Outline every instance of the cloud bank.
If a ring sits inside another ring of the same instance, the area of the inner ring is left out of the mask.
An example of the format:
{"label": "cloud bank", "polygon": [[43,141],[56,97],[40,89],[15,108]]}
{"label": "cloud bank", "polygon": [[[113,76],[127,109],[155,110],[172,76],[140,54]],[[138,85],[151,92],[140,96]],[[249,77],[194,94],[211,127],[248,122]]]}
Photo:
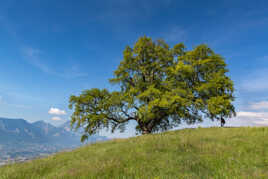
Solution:
{"label": "cloud bank", "polygon": [[59,117],[55,117],[57,116],[53,117],[50,119],[54,121],[58,121],[63,120]]}
{"label": "cloud bank", "polygon": [[229,125],[238,126],[268,126],[268,111],[267,113],[268,105],[268,101],[261,101],[259,102],[253,103],[248,106],[249,111],[241,111],[237,112],[237,116],[228,122]]}
{"label": "cloud bank", "polygon": [[250,108],[254,110],[268,110],[268,101],[262,101],[255,103],[251,104]]}
{"label": "cloud bank", "polygon": [[61,109],[51,107],[48,112],[49,114],[56,115],[66,115],[66,112],[63,110],[59,110]]}

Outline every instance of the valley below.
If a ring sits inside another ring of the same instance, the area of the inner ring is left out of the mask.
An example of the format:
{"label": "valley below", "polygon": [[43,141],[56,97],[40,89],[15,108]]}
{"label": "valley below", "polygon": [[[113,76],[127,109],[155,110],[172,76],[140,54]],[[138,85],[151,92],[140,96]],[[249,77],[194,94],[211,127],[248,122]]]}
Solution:
{"label": "valley below", "polygon": [[68,151],[89,143],[94,143],[97,141],[107,140],[107,138],[103,136],[95,135],[90,137],[86,143],[81,143],[80,140],[81,135],[81,131],[75,132],[70,129],[70,123],[69,121],[58,127],[52,125],[43,121],[39,121],[32,123],[30,123],[23,119],[14,119],[0,118],[0,166],[12,163],[23,162],[37,158],[41,158],[49,155],[55,153],[62,151]]}
{"label": "valley below", "polygon": [[12,143],[1,145],[0,150],[1,155],[0,158],[0,166],[3,165],[11,163],[28,161],[37,158],[44,157],[57,152],[64,150],[71,150],[81,145],[75,144],[67,146],[66,145],[56,144],[48,144],[50,143],[45,144],[31,143],[19,142],[21,143],[15,143],[17,144]]}

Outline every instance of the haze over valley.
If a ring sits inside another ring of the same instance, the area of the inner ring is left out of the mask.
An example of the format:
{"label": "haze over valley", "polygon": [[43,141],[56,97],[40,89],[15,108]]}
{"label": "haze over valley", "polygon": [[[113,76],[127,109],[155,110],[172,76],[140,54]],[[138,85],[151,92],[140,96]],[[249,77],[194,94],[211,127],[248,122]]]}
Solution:
{"label": "haze over valley", "polygon": [[[23,161],[50,154],[60,151],[73,149],[79,146],[83,145],[80,141],[81,134],[79,132],[75,132],[71,130],[69,120],[60,126],[56,127],[50,124],[43,121],[38,121],[30,123],[23,119],[16,119],[0,118],[0,166],[8,162],[17,161]],[[96,135],[92,135],[86,143],[90,143],[98,141],[107,140],[107,137]]]}

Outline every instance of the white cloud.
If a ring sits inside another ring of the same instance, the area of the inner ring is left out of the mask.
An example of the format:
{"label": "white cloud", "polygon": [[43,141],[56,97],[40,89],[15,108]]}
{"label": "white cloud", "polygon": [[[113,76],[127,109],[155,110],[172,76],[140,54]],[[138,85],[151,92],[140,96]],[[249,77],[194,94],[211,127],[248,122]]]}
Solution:
{"label": "white cloud", "polygon": [[55,117],[57,116],[53,117],[50,119],[54,121],[58,121],[63,120],[59,117]]}
{"label": "white cloud", "polygon": [[268,107],[268,101],[259,101],[261,102],[254,103],[250,105],[250,108],[256,110],[258,110],[263,109],[261,110],[266,109],[267,111]]}
{"label": "white cloud", "polygon": [[228,125],[235,126],[263,126],[268,125],[268,112],[255,112],[243,111],[239,111],[241,112],[237,112],[237,116],[236,117],[231,119],[232,120],[228,120]]}
{"label": "white cloud", "polygon": [[54,107],[50,108],[48,112],[49,114],[58,115],[66,115],[66,112],[63,110],[57,109],[59,108],[52,108]]}
{"label": "white cloud", "polygon": [[257,112],[250,112],[240,111],[242,112],[237,112],[237,117],[250,118],[266,118],[266,116],[268,120],[268,115],[267,113]]}
{"label": "white cloud", "polygon": [[268,126],[268,110],[267,112],[268,106],[268,101],[262,100],[264,101],[262,101],[251,103],[243,108],[245,109],[237,112],[237,116],[227,121],[227,125],[232,126]]}

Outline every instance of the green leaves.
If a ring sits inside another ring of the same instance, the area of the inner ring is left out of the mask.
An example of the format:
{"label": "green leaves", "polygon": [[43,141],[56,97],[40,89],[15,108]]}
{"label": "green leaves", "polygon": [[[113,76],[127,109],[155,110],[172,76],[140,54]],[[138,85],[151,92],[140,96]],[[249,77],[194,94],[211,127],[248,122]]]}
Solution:
{"label": "green leaves", "polygon": [[120,91],[109,92],[108,90],[93,89],[84,91],[80,96],[70,96],[70,109],[74,108],[72,119],[72,124],[76,123],[76,128],[83,127],[85,130],[85,135],[94,133],[103,128],[119,129],[123,131],[125,126],[129,120],[135,120],[138,126],[136,128],[139,132],[148,133],[165,130],[180,124],[182,120],[188,123],[193,123],[202,121],[205,115],[212,120],[217,119],[217,120],[235,115],[235,111],[232,102],[234,100],[233,93],[233,83],[230,78],[226,75],[227,69],[224,60],[220,55],[216,54],[204,44],[198,46],[192,50],[186,51],[186,47],[181,43],[177,44],[172,48],[162,40],[153,41],[151,38],[145,36],[138,39],[133,48],[127,46],[123,53],[123,58],[118,67],[114,72],[114,78],[110,79],[110,83],[120,85]]}

